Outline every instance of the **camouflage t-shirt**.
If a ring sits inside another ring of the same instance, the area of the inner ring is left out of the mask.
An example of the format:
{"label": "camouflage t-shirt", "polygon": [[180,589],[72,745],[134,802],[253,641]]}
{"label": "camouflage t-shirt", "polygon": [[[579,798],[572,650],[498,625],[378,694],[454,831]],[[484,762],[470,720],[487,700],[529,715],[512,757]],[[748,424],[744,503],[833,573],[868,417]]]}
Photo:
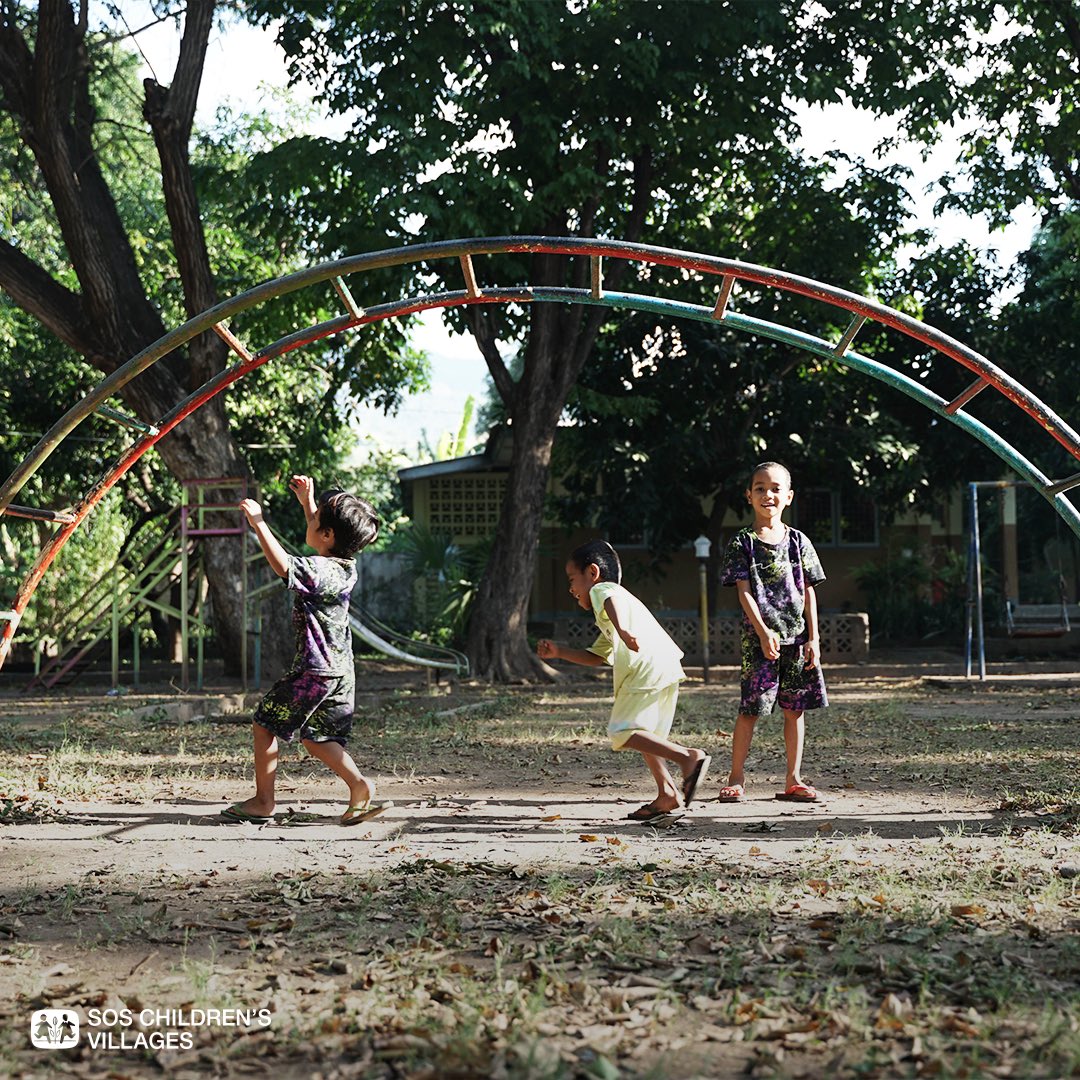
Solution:
{"label": "camouflage t-shirt", "polygon": [[357,579],[355,560],[318,556],[290,557],[284,585],[295,594],[292,617],[296,640],[296,652],[291,669],[293,673],[306,672],[337,676],[352,674],[354,667],[352,640],[348,606],[351,593]]}
{"label": "camouflage t-shirt", "polygon": [[[807,639],[804,606],[804,589],[825,580],[825,574],[810,539],[796,529],[787,528],[784,540],[775,545],[761,541],[751,526],[737,532],[725,553],[720,580],[721,585],[735,586],[738,581],[748,581],[750,594],[757,602],[764,624],[779,634],[780,644],[803,644]],[[743,611],[742,628],[744,634],[754,634],[753,626]]]}

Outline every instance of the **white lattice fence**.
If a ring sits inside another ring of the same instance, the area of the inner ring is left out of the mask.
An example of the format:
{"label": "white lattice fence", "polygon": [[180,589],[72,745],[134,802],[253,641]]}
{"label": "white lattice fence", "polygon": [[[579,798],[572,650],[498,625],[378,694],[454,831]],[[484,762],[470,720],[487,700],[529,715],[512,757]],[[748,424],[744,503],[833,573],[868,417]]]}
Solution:
{"label": "white lattice fence", "polygon": [[[819,630],[823,660],[827,662],[851,663],[867,659],[869,648],[869,619],[866,613],[841,613],[819,615]],[[715,616],[710,621],[710,660],[715,663],[739,663],[740,617],[733,614]],[[699,620],[693,616],[667,615],[659,614],[657,619],[683,651],[687,664],[701,663],[702,656],[699,638]],[[574,648],[588,648],[596,638],[597,632],[594,622],[589,617],[558,616],[555,621],[555,639]]]}

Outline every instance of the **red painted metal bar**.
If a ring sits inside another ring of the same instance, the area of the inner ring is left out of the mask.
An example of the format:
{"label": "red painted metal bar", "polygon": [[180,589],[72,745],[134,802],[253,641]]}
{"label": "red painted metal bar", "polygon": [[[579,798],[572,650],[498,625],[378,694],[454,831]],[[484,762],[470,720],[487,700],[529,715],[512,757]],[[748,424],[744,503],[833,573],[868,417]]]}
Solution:
{"label": "red painted metal bar", "polygon": [[966,404],[990,385],[988,381],[984,378],[980,378],[972,383],[945,407],[945,411],[951,415],[955,413]]}
{"label": "red painted metal bar", "polygon": [[723,319],[731,294],[735,281],[735,277],[729,274],[724,276],[721,285],[713,312],[713,318],[719,321]]}
{"label": "red painted metal bar", "polygon": [[[262,363],[300,346],[363,324],[433,308],[475,303],[529,302],[534,299],[532,287],[478,289],[471,259],[477,254],[538,253],[588,256],[597,270],[603,256],[676,267],[724,278],[712,317],[722,320],[735,279],[803,295],[885,325],[927,345],[980,375],[980,382],[992,386],[1028,414],[1075,457],[1080,458],[1080,437],[1042,402],[987,359],[952,338],[904,314],[841,289],[784,272],[732,260],[645,245],[585,238],[501,237],[434,243],[355,256],[324,264],[261,285],[207,310],[158,340],[116,370],[53,426],[0,488],[0,514],[15,514],[10,500],[67,435],[110,396],[152,364],[208,329],[222,334],[224,320],[263,302],[327,280],[338,282],[343,275],[387,267],[454,257],[460,258],[469,291],[397,301],[366,311],[345,299],[349,315],[296,332],[253,355],[233,337],[241,362],[215,377],[173,409],[154,430],[128,449],[110,473],[101,479],[42,550],[17,595],[0,643],[0,666],[6,658],[17,623],[40,580],[69,537],[101,498],[147,450],[207,401]],[[575,302],[574,290],[545,290],[545,297]]]}
{"label": "red painted metal bar", "polygon": [[349,273],[444,258],[505,253],[543,253],[621,258],[689,269],[703,274],[726,275],[817,299],[887,325],[927,345],[974,371],[1026,412],[1072,454],[1080,459],[1080,436],[1020,384],[983,357],[956,340],[904,314],[847,291],[795,275],[739,261],[645,245],[588,238],[502,237],[447,241],[377,252],[333,261],[259,286],[196,316],[121,366],[47,432],[25,461],[0,488],[0,514],[55,446],[97,405],[163,356],[232,315],[262,301]]}

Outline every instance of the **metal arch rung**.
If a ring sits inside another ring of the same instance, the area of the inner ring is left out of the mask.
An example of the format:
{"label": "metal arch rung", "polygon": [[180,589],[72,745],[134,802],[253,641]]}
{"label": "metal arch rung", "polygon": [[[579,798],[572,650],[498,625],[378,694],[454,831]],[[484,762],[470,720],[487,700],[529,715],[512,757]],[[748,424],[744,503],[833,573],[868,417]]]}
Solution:
{"label": "metal arch rung", "polygon": [[124,427],[152,435],[158,434],[159,429],[154,426],[104,405],[99,405],[94,411],[99,415]]}
{"label": "metal arch rung", "polygon": [[591,256],[590,260],[591,266],[591,295],[598,300],[603,298],[603,281],[602,260],[601,256]]}
{"label": "metal arch rung", "polygon": [[460,262],[465,280],[467,293],[470,298],[479,297],[479,291],[472,262],[471,255],[466,254],[459,257]]}
{"label": "metal arch rung", "polygon": [[17,622],[20,620],[20,613],[14,610],[0,610],[0,621]]}
{"label": "metal arch rung", "polygon": [[359,305],[358,305],[344,281],[339,277],[335,277],[332,282],[335,290],[342,301],[351,317],[358,320],[363,318],[365,314],[365,310]]}
{"label": "metal arch rung", "polygon": [[945,406],[945,412],[950,415],[954,414],[961,408],[989,385],[987,380],[980,378],[973,383],[952,401]]}
{"label": "metal arch rung", "polygon": [[834,354],[842,358],[848,350],[858,332],[867,320],[867,316],[855,315],[834,348]]}
{"label": "metal arch rung", "polygon": [[236,338],[224,323],[217,323],[212,328],[219,337],[229,345],[230,349],[240,357],[244,362],[251,362],[253,358],[252,355],[240,340]]}
{"label": "metal arch rung", "polygon": [[59,524],[70,524],[76,520],[75,515],[65,511],[59,511],[21,506],[14,504],[10,504],[2,513],[15,517]]}
{"label": "metal arch rung", "polygon": [[734,275],[724,275],[721,286],[712,315],[713,319],[719,321],[723,319],[734,284],[735,280]]}
{"label": "metal arch rung", "polygon": [[1047,495],[1055,496],[1077,487],[1080,486],[1080,472],[1072,476],[1056,482],[1048,486],[1045,490]]}

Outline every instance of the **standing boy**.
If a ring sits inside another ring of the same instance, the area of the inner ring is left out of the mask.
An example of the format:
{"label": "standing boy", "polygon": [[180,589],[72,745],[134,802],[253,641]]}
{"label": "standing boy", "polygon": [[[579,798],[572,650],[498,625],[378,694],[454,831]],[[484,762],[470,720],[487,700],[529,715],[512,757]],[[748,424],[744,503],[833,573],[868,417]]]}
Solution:
{"label": "standing boy", "polygon": [[827,693],[821,668],[815,586],[826,578],[810,538],[784,524],[781,516],[793,499],[790,472],[778,462],[763,462],[753,470],[746,496],[754,515],[753,525],[736,533],[725,555],[720,584],[736,586],[743,615],[741,627],[741,699],[732,742],[732,765],[727,784],[720,789],[720,802],[742,802],[745,798],[745,763],[758,717],[772,712],[777,704],[783,712],[787,764],[785,788],[776,798],[799,802],[817,802],[819,793],[800,778],[804,739],[804,711],[827,706]]}

